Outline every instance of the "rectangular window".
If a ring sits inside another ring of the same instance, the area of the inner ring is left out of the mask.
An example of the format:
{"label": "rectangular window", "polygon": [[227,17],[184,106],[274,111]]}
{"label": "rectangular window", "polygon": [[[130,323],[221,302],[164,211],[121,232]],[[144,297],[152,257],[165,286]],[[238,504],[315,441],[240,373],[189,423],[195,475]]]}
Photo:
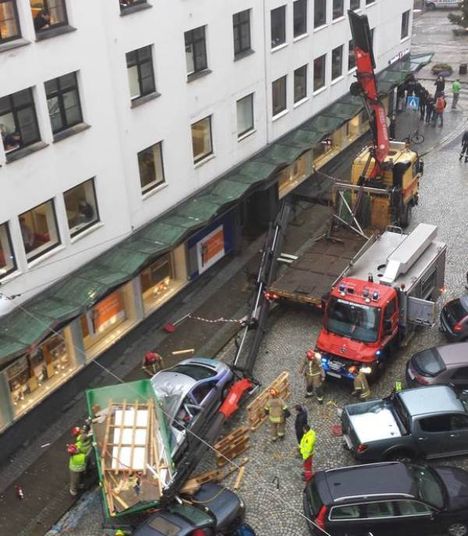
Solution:
{"label": "rectangular window", "polygon": [[163,162],[162,151],[162,142],[159,142],[150,147],[149,147],[138,153],[138,161],[140,177],[140,181],[142,193],[145,193],[153,189],[159,185],[165,182]]}
{"label": "rectangular window", "polygon": [[152,55],[152,46],[151,45],[126,53],[127,69],[131,99],[137,99],[141,97],[152,93],[156,91]]}
{"label": "rectangular window", "polygon": [[121,12],[125,12],[125,10],[136,5],[147,4],[147,0],[119,0],[120,8]]}
{"label": "rectangular window", "polygon": [[240,137],[254,129],[253,101],[254,94],[250,94],[237,101],[237,129],[238,137]]}
{"label": "rectangular window", "polygon": [[356,66],[356,62],[354,50],[354,44],[352,38],[350,41],[349,39],[348,50],[348,70],[352,69]]}
{"label": "rectangular window", "polygon": [[293,23],[294,37],[301,36],[307,32],[307,0],[296,0],[293,4]]}
{"label": "rectangular window", "polygon": [[0,44],[20,37],[21,36],[18,16],[16,4],[16,0],[0,0]]}
{"label": "rectangular window", "polygon": [[16,269],[16,263],[13,250],[10,236],[8,223],[0,224],[0,280],[2,278]]}
{"label": "rectangular window", "polygon": [[326,59],[326,55],[322,55],[314,60],[314,92],[321,88],[325,86],[325,73]]}
{"label": "rectangular window", "polygon": [[294,103],[298,102],[307,97],[307,64],[294,71]]}
{"label": "rectangular window", "polygon": [[202,71],[207,69],[206,37],[205,34],[205,25],[192,30],[185,32],[185,47],[186,59],[187,75]]}
{"label": "rectangular window", "polygon": [[350,9],[352,10],[356,10],[360,9],[360,4],[361,0],[350,0]]}
{"label": "rectangular window", "polygon": [[331,78],[334,80],[342,75],[342,68],[343,50],[343,46],[339,46],[332,50],[332,74]]}
{"label": "rectangular window", "polygon": [[211,115],[195,123],[191,126],[194,163],[197,163],[213,153],[212,138]]}
{"label": "rectangular window", "polygon": [[49,29],[68,24],[65,0],[42,0],[38,2],[35,0],[30,0],[31,10],[36,34]]}
{"label": "rectangular window", "polygon": [[34,103],[32,89],[29,88],[4,97],[0,98],[0,129],[5,152],[9,153],[32,144],[40,140],[40,135]]}
{"label": "rectangular window", "polygon": [[366,0],[366,5],[368,5],[374,3],[375,3],[376,0]]}
{"label": "rectangular window", "polygon": [[410,10],[406,11],[402,14],[401,29],[401,39],[408,37],[409,33]]}
{"label": "rectangular window", "polygon": [[314,0],[314,28],[317,28],[326,24],[326,0]]}
{"label": "rectangular window", "polygon": [[333,10],[332,15],[333,19],[336,19],[344,16],[344,0],[333,0]]}
{"label": "rectangular window", "polygon": [[48,107],[52,128],[54,134],[82,122],[82,114],[78,89],[77,77],[75,72],[45,82],[45,87]]}
{"label": "rectangular window", "polygon": [[286,87],[287,80],[287,76],[283,76],[272,83],[272,111],[274,116],[280,113],[286,109],[287,98]]}
{"label": "rectangular window", "polygon": [[68,225],[72,238],[92,226],[99,221],[99,217],[95,190],[94,179],[89,179],[64,193],[64,199],[67,216]]}
{"label": "rectangular window", "polygon": [[275,9],[271,10],[271,48],[274,48],[286,42],[286,6],[282,6]]}
{"label": "rectangular window", "polygon": [[250,20],[250,10],[247,10],[240,12],[233,15],[233,29],[234,49],[234,53],[235,57],[251,49]]}
{"label": "rectangular window", "polygon": [[46,202],[20,215],[19,218],[23,243],[28,261],[30,261],[36,258],[60,244],[53,199]]}

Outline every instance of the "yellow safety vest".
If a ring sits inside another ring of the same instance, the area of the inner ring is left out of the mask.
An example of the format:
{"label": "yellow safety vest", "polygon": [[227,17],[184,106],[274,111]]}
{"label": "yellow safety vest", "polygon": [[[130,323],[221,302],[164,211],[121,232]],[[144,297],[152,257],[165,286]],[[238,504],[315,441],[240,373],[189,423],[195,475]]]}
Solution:
{"label": "yellow safety vest", "polygon": [[77,453],[77,454],[70,456],[69,463],[69,467],[70,471],[77,472],[84,472],[86,469],[86,455],[83,453]]}
{"label": "yellow safety vest", "polygon": [[311,429],[304,434],[300,442],[300,452],[304,461],[308,458],[313,455],[315,443],[316,443],[316,435],[315,431]]}

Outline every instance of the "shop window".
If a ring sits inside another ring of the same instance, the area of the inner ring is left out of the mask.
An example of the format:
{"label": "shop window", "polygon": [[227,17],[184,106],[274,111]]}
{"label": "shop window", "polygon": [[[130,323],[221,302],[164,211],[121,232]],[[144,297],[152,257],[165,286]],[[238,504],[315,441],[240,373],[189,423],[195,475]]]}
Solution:
{"label": "shop window", "polygon": [[237,101],[237,131],[238,137],[241,137],[254,129],[253,101],[254,94],[251,94]]}
{"label": "shop window", "polygon": [[332,16],[334,20],[336,19],[344,16],[344,0],[333,0],[333,7]]}
{"label": "shop window", "polygon": [[127,9],[138,5],[147,4],[147,0],[119,0],[120,8],[121,12],[125,12]]}
{"label": "shop window", "polygon": [[348,45],[348,71],[354,69],[356,65],[356,61],[354,47],[354,43],[352,39],[350,39]]}
{"label": "shop window", "polygon": [[126,53],[127,70],[129,85],[131,99],[134,100],[144,96],[155,92],[156,90],[153,65],[152,50],[152,46],[151,45]]}
{"label": "shop window", "polygon": [[295,0],[293,4],[293,24],[294,38],[298,37],[307,33],[307,0]]}
{"label": "shop window", "polygon": [[40,136],[34,103],[32,89],[29,88],[4,97],[0,98],[0,129],[5,152],[7,154],[32,144],[40,140]]}
{"label": "shop window", "polygon": [[138,160],[140,180],[142,194],[150,191],[165,182],[163,162],[162,151],[162,142],[159,142],[150,147],[149,147],[138,153]]}
{"label": "shop window", "polygon": [[60,244],[53,200],[50,200],[20,215],[19,218],[23,243],[26,252],[26,256],[29,261],[36,258]]}
{"label": "shop window", "polygon": [[275,9],[271,10],[271,48],[277,47],[286,42],[286,6],[282,6]]}
{"label": "shop window", "polygon": [[343,46],[339,46],[332,50],[332,74],[331,76],[333,80],[342,76],[342,68],[343,50]]}
{"label": "shop window", "polygon": [[95,190],[94,179],[91,179],[69,190],[64,193],[64,199],[67,216],[68,226],[72,237],[76,236],[99,221],[99,217]]}
{"label": "shop window", "polygon": [[240,12],[233,15],[233,28],[234,50],[234,56],[237,57],[251,50],[250,16],[250,10],[247,10]]}
{"label": "shop window", "polygon": [[322,55],[314,60],[314,91],[318,90],[325,86],[325,73],[326,59],[326,55]]}
{"label": "shop window", "polygon": [[185,48],[186,60],[187,76],[207,69],[206,33],[204,25],[195,29],[185,32]]}
{"label": "shop window", "polygon": [[328,153],[332,151],[333,147],[332,138],[328,136],[323,139],[320,143],[316,144],[313,148],[313,157],[314,161],[324,156]]}
{"label": "shop window", "polygon": [[21,37],[18,15],[17,11],[16,0],[0,0],[0,44]]}
{"label": "shop window", "polygon": [[0,225],[0,280],[7,275],[16,269],[16,262],[12,246],[9,230],[8,223],[4,223]]}
{"label": "shop window", "polygon": [[352,10],[356,10],[360,9],[360,4],[361,0],[350,0],[350,9]]}
{"label": "shop window", "polygon": [[31,10],[34,23],[35,32],[37,33],[60,26],[68,24],[65,0],[44,0],[40,1],[34,0],[30,0]]}
{"label": "shop window", "polygon": [[54,134],[64,130],[82,122],[82,115],[76,72],[75,72],[56,78],[45,83],[45,87],[48,107],[52,128]]}
{"label": "shop window", "polygon": [[194,163],[200,162],[202,160],[213,153],[212,138],[211,115],[195,123],[191,126]]}
{"label": "shop window", "polygon": [[327,0],[314,0],[314,28],[317,28],[326,24],[326,6]]}
{"label": "shop window", "polygon": [[310,160],[311,151],[307,151],[292,164],[283,169],[280,173],[278,184],[279,190],[279,195],[280,199],[286,195],[301,183],[307,177],[308,163]]}
{"label": "shop window", "polygon": [[410,14],[410,10],[406,11],[402,14],[401,27],[401,39],[403,39],[409,36],[409,30]]}
{"label": "shop window", "polygon": [[296,103],[306,98],[307,94],[307,64],[294,71],[294,102]]}
{"label": "shop window", "polygon": [[287,76],[283,76],[272,83],[272,105],[273,117],[285,110],[287,106],[287,97],[286,88]]}

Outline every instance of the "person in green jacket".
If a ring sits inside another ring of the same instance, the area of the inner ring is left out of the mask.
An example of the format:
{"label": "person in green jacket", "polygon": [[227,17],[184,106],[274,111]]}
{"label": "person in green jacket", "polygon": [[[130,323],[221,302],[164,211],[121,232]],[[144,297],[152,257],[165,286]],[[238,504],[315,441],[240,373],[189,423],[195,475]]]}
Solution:
{"label": "person in green jacket", "polygon": [[87,462],[87,458],[85,453],[80,451],[78,447],[72,444],[73,445],[68,445],[67,450],[70,456],[69,461],[70,485],[69,491],[71,495],[76,496],[78,493],[82,485],[82,476],[86,470]]}
{"label": "person in green jacket", "polygon": [[453,97],[451,109],[456,109],[461,89],[461,84],[459,79],[456,79],[452,84],[452,89]]}
{"label": "person in green jacket", "polygon": [[304,433],[301,440],[300,445],[300,452],[302,456],[303,460],[303,466],[304,472],[303,479],[308,482],[313,476],[313,459],[314,449],[316,441],[316,435],[315,431],[311,429],[310,425],[304,425]]}

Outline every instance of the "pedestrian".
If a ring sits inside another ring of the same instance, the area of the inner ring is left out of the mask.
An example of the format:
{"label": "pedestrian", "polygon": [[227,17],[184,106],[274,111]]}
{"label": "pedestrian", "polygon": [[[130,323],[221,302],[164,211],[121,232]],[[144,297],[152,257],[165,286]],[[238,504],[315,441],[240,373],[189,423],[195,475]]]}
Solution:
{"label": "pedestrian", "polygon": [[445,108],[447,104],[446,99],[445,101],[444,92],[440,93],[435,102],[434,108],[434,112],[432,122],[433,126],[436,126],[438,118],[440,120],[439,122],[439,126],[443,128],[443,116]]}
{"label": "pedestrian", "polygon": [[310,425],[305,425],[303,429],[303,435],[300,444],[300,451],[303,461],[303,468],[304,472],[303,479],[308,482],[313,476],[313,459],[314,449],[316,441],[316,435],[315,431],[311,429]]}
{"label": "pedestrian", "polygon": [[162,356],[157,353],[153,351],[147,351],[144,357],[143,364],[142,368],[151,376],[152,376],[162,369],[164,365]]}
{"label": "pedestrian", "polygon": [[406,95],[405,94],[405,89],[404,85],[402,85],[398,87],[397,92],[397,112],[401,112],[404,108]]}
{"label": "pedestrian", "polygon": [[391,140],[395,140],[396,138],[396,116],[393,114],[392,114],[389,121],[388,128],[389,132],[389,136]]}
{"label": "pedestrian", "polygon": [[302,437],[304,433],[304,428],[308,423],[308,415],[307,410],[304,406],[300,404],[296,404],[295,407],[296,412],[295,425],[295,431],[298,445],[300,444]]}
{"label": "pedestrian", "polygon": [[427,99],[429,95],[427,90],[423,87],[421,92],[419,104],[420,118],[421,121],[424,121],[425,117]]}
{"label": "pedestrian", "polygon": [[290,413],[286,404],[279,396],[277,389],[270,389],[270,397],[264,408],[265,413],[268,417],[271,425],[272,441],[276,441],[278,438],[283,440],[285,433],[285,420],[290,414]]}
{"label": "pedestrian", "polygon": [[468,128],[464,133],[461,142],[462,147],[459,159],[461,161],[463,157],[464,154],[465,158],[465,163],[468,163]]}
{"label": "pedestrian", "polygon": [[457,79],[452,83],[452,93],[453,95],[452,100],[452,104],[451,109],[456,109],[459,98],[461,87],[460,81],[461,80]]}
{"label": "pedestrian", "polygon": [[441,75],[439,75],[434,83],[436,87],[434,97],[435,101],[439,95],[445,91],[445,78]]}
{"label": "pedestrian", "polygon": [[79,451],[76,445],[71,444],[67,446],[67,451],[70,456],[69,461],[70,485],[69,491],[72,496],[76,496],[83,485],[82,480],[84,474],[86,470],[87,463],[85,454]]}
{"label": "pedestrian", "polygon": [[317,400],[321,405],[323,402],[323,382],[325,378],[325,374],[322,366],[321,357],[319,353],[312,350],[308,350],[300,370],[300,374],[304,374],[306,382],[306,397],[311,397],[315,394]]}
{"label": "pedestrian", "polygon": [[36,32],[50,27],[50,15],[47,10],[43,9],[41,9],[34,18],[34,27]]}
{"label": "pedestrian", "polygon": [[428,95],[426,101],[426,112],[425,121],[427,125],[431,122],[433,114],[434,114],[434,106],[435,102],[434,98],[430,95]]}
{"label": "pedestrian", "polygon": [[367,374],[370,373],[370,369],[366,367],[361,367],[358,371],[357,367],[351,367],[350,370],[354,375],[353,386],[353,390],[352,395],[357,396],[362,400],[366,400],[370,397],[371,393],[369,385],[367,378]]}

